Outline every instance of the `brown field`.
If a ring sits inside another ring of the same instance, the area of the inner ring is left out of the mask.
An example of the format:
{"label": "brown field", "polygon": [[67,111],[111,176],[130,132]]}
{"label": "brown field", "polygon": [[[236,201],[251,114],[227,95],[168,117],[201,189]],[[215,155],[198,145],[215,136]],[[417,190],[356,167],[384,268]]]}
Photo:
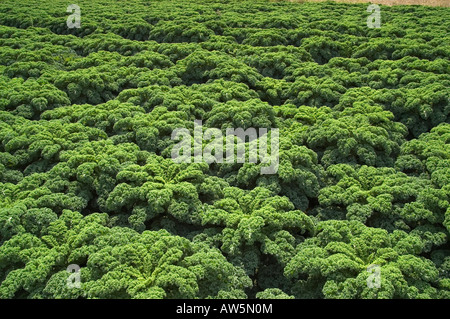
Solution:
{"label": "brown field", "polygon": [[[370,2],[370,3],[386,5],[390,6],[395,5],[420,5],[433,6],[450,7],[450,0],[369,0],[333,0],[337,2],[352,3],[365,3]],[[325,0],[288,0],[294,2],[319,2]]]}

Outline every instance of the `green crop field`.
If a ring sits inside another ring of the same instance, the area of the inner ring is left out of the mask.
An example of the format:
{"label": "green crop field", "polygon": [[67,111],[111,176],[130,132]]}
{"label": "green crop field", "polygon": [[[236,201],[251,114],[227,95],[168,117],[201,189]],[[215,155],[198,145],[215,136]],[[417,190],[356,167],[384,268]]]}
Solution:
{"label": "green crop field", "polygon": [[[414,5],[435,6],[450,7],[450,0],[330,0],[342,3],[369,3],[387,5],[389,6],[394,5]],[[281,1],[302,2],[322,2],[326,0],[270,0],[273,1]]]}
{"label": "green crop field", "polygon": [[145,299],[334,299],[401,299],[450,299],[450,8],[421,6],[375,6],[330,2],[307,3],[237,0],[79,0],[70,7],[70,1],[42,0],[26,1],[4,0],[0,2],[0,299]]}

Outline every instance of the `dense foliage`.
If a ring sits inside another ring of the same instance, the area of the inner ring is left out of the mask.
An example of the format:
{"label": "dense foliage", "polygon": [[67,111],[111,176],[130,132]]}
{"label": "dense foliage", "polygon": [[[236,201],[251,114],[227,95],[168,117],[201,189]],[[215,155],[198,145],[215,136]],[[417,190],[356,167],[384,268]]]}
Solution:
{"label": "dense foliage", "polygon": [[[45,0],[23,1],[0,0],[0,298],[450,298],[450,46],[450,9],[415,6],[381,7],[382,26],[371,29],[366,26],[367,4],[306,3],[218,0],[117,0],[76,1],[81,8],[81,28],[67,28],[67,1]],[[275,175],[260,174],[260,163],[176,163],[171,159],[172,131],[177,128],[194,129],[194,120],[202,120],[204,127],[278,128],[280,132],[279,168]],[[67,286],[70,264],[80,265],[81,288]],[[368,287],[369,265],[380,266],[381,287]]]}

